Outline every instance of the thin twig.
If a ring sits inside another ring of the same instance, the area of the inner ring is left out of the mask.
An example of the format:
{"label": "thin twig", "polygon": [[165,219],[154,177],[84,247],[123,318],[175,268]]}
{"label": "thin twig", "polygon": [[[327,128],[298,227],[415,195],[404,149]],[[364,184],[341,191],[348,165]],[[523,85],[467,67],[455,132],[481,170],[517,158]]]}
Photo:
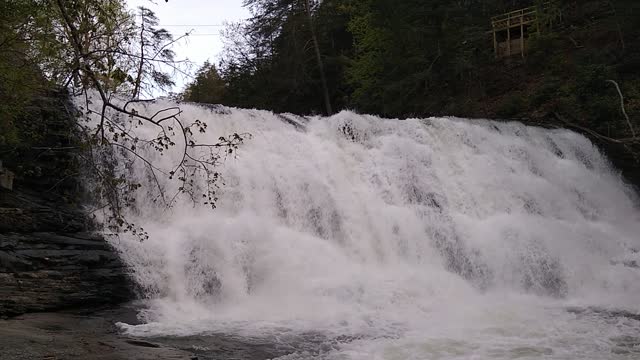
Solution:
{"label": "thin twig", "polygon": [[632,137],[636,137],[635,131],[629,118],[629,117],[626,112],[624,102],[624,98],[620,88],[617,82],[613,80],[605,80],[608,82],[612,83],[615,87],[619,95],[620,99],[620,103],[622,112],[626,120],[632,135]]}

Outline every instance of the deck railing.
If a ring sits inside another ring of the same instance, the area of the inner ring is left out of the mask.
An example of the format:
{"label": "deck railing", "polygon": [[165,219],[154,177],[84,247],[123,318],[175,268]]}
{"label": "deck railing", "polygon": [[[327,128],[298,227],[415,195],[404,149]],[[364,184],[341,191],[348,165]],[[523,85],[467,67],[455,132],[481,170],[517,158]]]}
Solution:
{"label": "deck railing", "polygon": [[[560,15],[553,13],[558,9],[553,1],[548,1],[540,5],[531,6],[495,16],[491,18],[494,45],[494,49],[496,57],[508,56],[519,53],[524,57],[525,51],[525,30],[530,31],[530,26],[535,26],[535,32],[540,32],[540,22],[549,22],[549,24],[543,24],[551,26],[551,22]],[[502,40],[498,41],[497,33],[506,31],[506,41]],[[511,33],[511,29],[520,29],[517,33],[517,38],[512,39]]]}
{"label": "deck railing", "polygon": [[524,24],[531,24],[535,22],[537,18],[538,14],[538,9],[536,6],[532,6],[496,16],[491,18],[494,31],[504,30]]}

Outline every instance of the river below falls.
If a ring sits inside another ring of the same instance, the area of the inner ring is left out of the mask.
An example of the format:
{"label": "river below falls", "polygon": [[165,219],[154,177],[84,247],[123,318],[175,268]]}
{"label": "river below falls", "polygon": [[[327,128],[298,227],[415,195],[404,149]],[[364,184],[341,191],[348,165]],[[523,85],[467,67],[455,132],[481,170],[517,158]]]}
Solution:
{"label": "river below falls", "polygon": [[[142,302],[135,302],[119,308],[109,309],[29,314],[0,321],[0,353],[3,360],[50,359],[144,360],[159,359],[217,360],[318,359],[562,359],[638,359],[640,355],[640,315],[628,312],[572,306],[531,309],[530,315],[507,312],[486,314],[493,321],[465,329],[454,329],[450,323],[433,324],[428,331],[418,332],[400,331],[400,324],[376,331],[376,335],[366,333],[338,335],[333,331],[295,331],[283,324],[225,324],[226,328],[234,331],[221,331],[220,325],[203,321],[197,325],[201,328],[188,336],[185,325],[142,324],[136,316],[149,305]],[[539,318],[535,321],[530,320],[534,313]],[[205,332],[204,328],[218,329]]]}
{"label": "river below falls", "polygon": [[280,322],[255,320],[240,322],[207,319],[167,323],[143,323],[136,325],[118,324],[124,334],[143,338],[148,341],[192,352],[202,359],[378,359],[400,360],[421,359],[627,359],[640,359],[640,314],[627,311],[571,305],[566,301],[534,304],[530,301],[523,301],[522,306],[489,305],[483,306],[464,306],[424,312],[416,315],[412,324],[370,319],[370,323],[355,330],[344,321],[322,329],[328,324],[305,324],[306,320]]}

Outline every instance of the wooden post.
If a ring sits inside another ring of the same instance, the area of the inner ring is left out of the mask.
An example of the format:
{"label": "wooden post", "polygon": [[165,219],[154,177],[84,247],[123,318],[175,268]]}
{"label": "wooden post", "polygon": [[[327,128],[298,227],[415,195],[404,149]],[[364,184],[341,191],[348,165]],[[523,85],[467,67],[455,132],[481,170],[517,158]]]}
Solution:
{"label": "wooden post", "polygon": [[511,24],[510,20],[511,18],[509,14],[507,21],[507,56],[511,56],[511,38],[510,34]]}
{"label": "wooden post", "polygon": [[14,173],[2,167],[2,162],[0,159],[0,187],[12,190],[13,188]]}
{"label": "wooden post", "polygon": [[520,43],[521,49],[521,55],[523,59],[524,57],[524,43],[525,45],[524,38],[524,20],[522,15],[521,14],[520,21],[521,39],[521,45]]}
{"label": "wooden post", "polygon": [[499,57],[498,48],[497,38],[495,26],[494,25],[493,32],[493,37],[494,49],[495,57],[497,58]]}

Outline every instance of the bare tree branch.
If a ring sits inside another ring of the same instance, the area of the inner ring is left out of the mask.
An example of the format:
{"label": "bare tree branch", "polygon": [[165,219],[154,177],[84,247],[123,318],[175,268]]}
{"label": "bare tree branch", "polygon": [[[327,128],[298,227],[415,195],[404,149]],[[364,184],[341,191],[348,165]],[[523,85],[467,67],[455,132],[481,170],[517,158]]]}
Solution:
{"label": "bare tree branch", "polygon": [[[95,33],[86,33],[83,21],[97,21],[87,12],[82,19],[75,19],[69,14],[66,0],[55,0],[55,8],[60,13],[63,31],[71,46],[72,78],[77,77],[85,95],[86,116],[97,116],[98,122],[94,129],[89,126],[81,126],[90,155],[82,157],[98,179],[99,191],[107,204],[106,208],[110,213],[107,226],[125,231],[129,231],[145,237],[146,233],[126,219],[125,207],[134,206],[133,193],[141,186],[123,173],[123,169],[131,169],[136,161],[141,161],[148,172],[158,194],[154,201],[158,200],[167,208],[172,206],[180,194],[185,194],[195,203],[201,194],[205,204],[215,208],[217,183],[222,177],[215,169],[223,159],[236,151],[248,134],[235,134],[220,137],[218,142],[209,144],[196,142],[193,136],[194,132],[205,133],[207,125],[198,119],[188,124],[181,116],[183,111],[178,107],[173,106],[158,110],[149,116],[145,112],[153,99],[139,99],[143,89],[155,82],[161,82],[159,86],[168,84],[171,79],[159,70],[163,65],[180,72],[177,65],[183,62],[173,60],[173,53],[167,49],[188,34],[174,40],[168,33],[159,31],[159,35],[150,52],[145,47],[146,42],[145,31],[150,31],[153,21],[146,23],[145,16],[153,16],[144,12],[140,29],[140,49],[122,47],[129,42],[116,37],[113,42],[108,26]],[[177,145],[174,136],[179,136],[183,140],[181,159],[169,173],[155,165],[142,151],[152,149],[161,153]],[[133,91],[129,88],[126,92],[132,99],[119,101],[116,93],[117,85],[113,85],[114,71],[113,58],[128,67],[128,71],[137,71],[133,80]],[[155,138],[139,139],[133,129],[144,124],[159,128]],[[163,176],[180,181],[178,191],[172,195],[167,195],[167,190],[160,179]],[[90,88],[96,90],[101,103],[94,107],[87,92]],[[200,175],[204,180],[204,189],[193,179]],[[144,109],[135,109],[132,104],[141,104]],[[104,11],[96,1],[98,12]],[[113,156],[125,154],[116,161]],[[127,25],[126,18],[118,22]],[[149,58],[145,53],[153,53]]]}
{"label": "bare tree branch", "polygon": [[617,82],[613,80],[606,80],[607,82],[612,83],[615,87],[619,95],[620,99],[621,110],[625,118],[631,132],[633,138],[636,136],[635,131],[629,118],[629,117],[626,112],[624,102],[624,98],[620,88]]}

